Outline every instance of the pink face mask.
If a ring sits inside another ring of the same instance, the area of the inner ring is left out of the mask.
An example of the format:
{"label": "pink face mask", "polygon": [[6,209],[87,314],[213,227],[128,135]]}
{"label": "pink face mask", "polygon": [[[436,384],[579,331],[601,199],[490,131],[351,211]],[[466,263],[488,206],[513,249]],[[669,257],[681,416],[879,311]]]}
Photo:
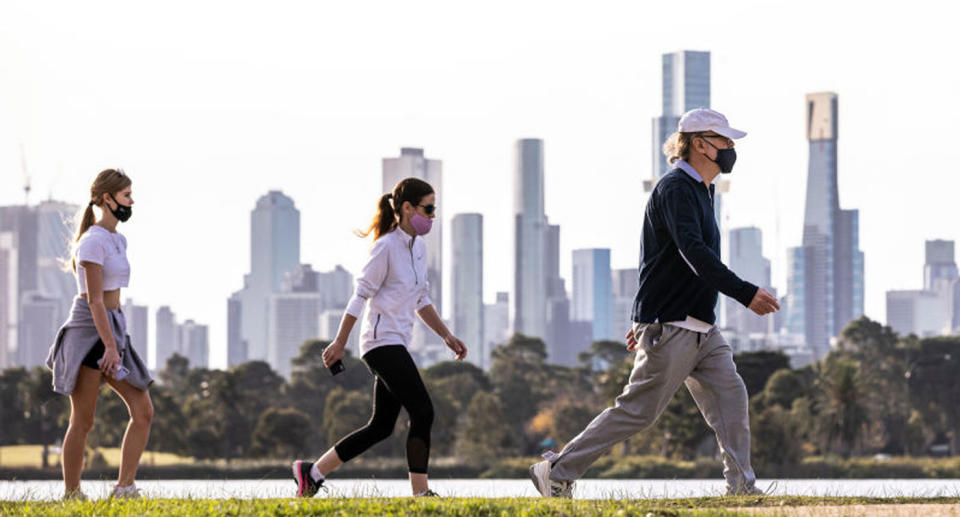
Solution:
{"label": "pink face mask", "polygon": [[410,220],[412,226],[417,235],[424,236],[431,231],[433,220],[423,216],[418,213],[414,213]]}

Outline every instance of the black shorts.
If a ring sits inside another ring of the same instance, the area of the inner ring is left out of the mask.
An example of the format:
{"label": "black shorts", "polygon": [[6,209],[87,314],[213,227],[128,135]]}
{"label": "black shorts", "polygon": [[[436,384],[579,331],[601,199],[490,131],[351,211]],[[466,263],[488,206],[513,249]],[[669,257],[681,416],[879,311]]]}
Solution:
{"label": "black shorts", "polygon": [[100,361],[105,353],[105,346],[101,339],[98,340],[88,353],[83,359],[81,363],[82,366],[86,366],[93,369],[99,370],[100,368],[97,363]]}

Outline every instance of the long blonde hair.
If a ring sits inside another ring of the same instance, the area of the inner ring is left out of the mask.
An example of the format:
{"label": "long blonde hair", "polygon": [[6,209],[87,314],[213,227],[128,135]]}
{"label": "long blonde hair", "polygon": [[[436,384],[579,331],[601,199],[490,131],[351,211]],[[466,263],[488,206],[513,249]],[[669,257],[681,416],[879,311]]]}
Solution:
{"label": "long blonde hair", "polygon": [[[94,205],[102,207],[104,194],[115,194],[130,186],[132,182],[128,176],[120,169],[105,169],[98,174],[91,185],[89,202],[83,211],[79,214],[76,231],[72,242],[74,246],[89,228],[95,224],[96,218],[93,209]],[[70,262],[72,270],[76,273],[76,261],[74,256]]]}
{"label": "long blonde hair", "polygon": [[672,165],[678,159],[682,159],[688,162],[693,139],[701,135],[701,132],[675,132],[667,139],[663,146],[662,152],[667,156],[667,162]]}

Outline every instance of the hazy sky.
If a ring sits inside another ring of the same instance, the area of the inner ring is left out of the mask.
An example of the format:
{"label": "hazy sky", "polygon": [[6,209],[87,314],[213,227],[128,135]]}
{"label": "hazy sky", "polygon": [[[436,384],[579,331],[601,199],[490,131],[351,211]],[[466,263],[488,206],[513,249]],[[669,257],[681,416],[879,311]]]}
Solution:
{"label": "hazy sky", "polygon": [[438,202],[445,223],[457,212],[479,211],[485,215],[485,298],[511,287],[509,256],[513,142],[520,137],[545,139],[547,213],[562,228],[562,269],[569,279],[570,249],[610,246],[615,268],[636,267],[644,195],[640,181],[649,176],[651,118],[660,114],[661,53],[684,49],[712,51],[712,105],[750,135],[740,143],[724,225],[762,227],[766,254],[774,261],[774,285],[785,289],[785,249],[800,243],[807,159],[804,135],[804,94],[827,89],[840,94],[839,182],[842,207],[860,209],[861,247],[866,253],[866,312],[872,318],[885,320],[885,290],[921,286],[924,238],[960,239],[956,198],[960,183],[951,150],[960,136],[960,73],[957,65],[956,4],[945,2],[558,2],[222,2],[51,2],[6,0],[0,4],[0,205],[22,202],[19,145],[24,145],[34,188],[33,201],[48,197],[84,203],[94,174],[104,167],[123,167],[134,180],[135,216],[120,229],[128,238],[134,277],[128,294],[143,304],[170,304],[181,320],[188,317],[211,325],[212,366],[225,365],[226,299],[249,269],[249,211],[267,189],[281,189],[294,199],[302,215],[302,260],[323,271],[339,263],[356,273],[369,246],[350,232],[370,220],[380,188],[380,158],[397,155],[401,146],[423,147],[428,157],[444,161],[444,192]]}

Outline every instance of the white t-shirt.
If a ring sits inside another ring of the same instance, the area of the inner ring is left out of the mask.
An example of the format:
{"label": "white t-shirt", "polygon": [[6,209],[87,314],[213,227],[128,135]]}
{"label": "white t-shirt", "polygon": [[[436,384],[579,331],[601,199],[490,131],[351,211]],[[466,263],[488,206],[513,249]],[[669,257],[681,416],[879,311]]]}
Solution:
{"label": "white t-shirt", "polygon": [[83,262],[89,262],[101,265],[103,270],[103,291],[110,291],[129,286],[130,267],[126,254],[127,243],[125,237],[119,233],[112,232],[98,225],[93,225],[83,234],[75,247],[76,277],[79,294],[85,294],[87,289]]}

